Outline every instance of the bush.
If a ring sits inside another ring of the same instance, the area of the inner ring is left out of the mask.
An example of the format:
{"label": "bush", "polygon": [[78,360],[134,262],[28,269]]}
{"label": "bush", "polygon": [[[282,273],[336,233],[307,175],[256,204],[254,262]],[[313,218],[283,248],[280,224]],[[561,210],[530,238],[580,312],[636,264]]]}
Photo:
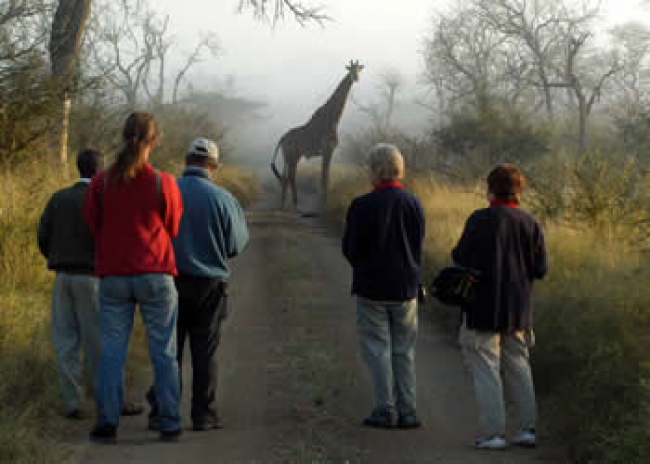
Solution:
{"label": "bush", "polygon": [[447,169],[464,179],[473,180],[484,176],[491,166],[503,162],[523,164],[535,159],[549,150],[550,142],[550,131],[544,127],[538,126],[518,112],[504,112],[491,105],[487,105],[477,110],[466,110],[453,114],[447,124],[440,129],[434,131],[433,136],[437,143],[438,151],[453,169]]}
{"label": "bush", "polygon": [[548,155],[536,161],[526,169],[531,187],[528,199],[533,211],[543,219],[560,220],[579,229],[587,228],[597,230],[605,241],[624,241],[639,248],[647,248],[650,223],[650,176],[638,159],[630,157],[616,157],[598,153],[589,153],[571,157],[565,154]]}

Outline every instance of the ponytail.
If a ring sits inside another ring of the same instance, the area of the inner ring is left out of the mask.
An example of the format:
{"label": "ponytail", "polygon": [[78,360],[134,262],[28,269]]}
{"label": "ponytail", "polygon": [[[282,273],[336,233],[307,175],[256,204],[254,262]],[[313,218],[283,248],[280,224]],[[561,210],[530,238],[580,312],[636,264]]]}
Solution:
{"label": "ponytail", "polygon": [[130,114],[125,123],[122,134],[123,145],[118,153],[117,158],[111,170],[119,181],[128,182],[135,178],[146,162],[145,155],[147,147],[157,140],[159,136],[159,131],[157,122],[152,114],[145,112],[135,112]]}

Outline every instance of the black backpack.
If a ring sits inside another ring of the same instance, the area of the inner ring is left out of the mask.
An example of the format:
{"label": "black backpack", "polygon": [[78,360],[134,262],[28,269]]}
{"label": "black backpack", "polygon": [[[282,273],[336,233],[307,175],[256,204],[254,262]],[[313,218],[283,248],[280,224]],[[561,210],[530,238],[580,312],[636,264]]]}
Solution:
{"label": "black backpack", "polygon": [[454,306],[465,306],[474,302],[476,295],[476,288],[480,281],[480,272],[472,269],[456,266],[444,267],[434,279],[430,286],[430,294],[444,304]]}

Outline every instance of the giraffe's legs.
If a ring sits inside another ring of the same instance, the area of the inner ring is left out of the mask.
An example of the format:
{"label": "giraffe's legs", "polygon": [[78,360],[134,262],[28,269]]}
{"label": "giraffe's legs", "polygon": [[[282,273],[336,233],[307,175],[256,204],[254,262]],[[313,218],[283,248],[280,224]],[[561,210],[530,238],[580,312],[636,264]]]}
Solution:
{"label": "giraffe's legs", "polygon": [[324,154],[322,160],[321,181],[320,204],[321,213],[325,211],[327,206],[327,197],[329,181],[331,158],[332,160],[333,148],[328,148]]}
{"label": "giraffe's legs", "polygon": [[284,162],[283,167],[281,183],[281,191],[282,189],[281,197],[281,201],[280,210],[284,209],[284,207],[286,196],[289,181],[288,176],[287,162]]}
{"label": "giraffe's legs", "polygon": [[297,212],[297,204],[298,206],[297,197],[296,177],[297,169],[297,162],[288,164],[288,178],[291,190],[292,197],[293,203],[293,210]]}

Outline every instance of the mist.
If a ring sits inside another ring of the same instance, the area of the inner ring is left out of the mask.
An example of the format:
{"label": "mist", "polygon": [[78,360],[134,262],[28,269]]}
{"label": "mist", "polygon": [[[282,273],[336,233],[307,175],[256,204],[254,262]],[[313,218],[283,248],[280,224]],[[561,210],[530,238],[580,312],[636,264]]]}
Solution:
{"label": "mist", "polygon": [[[278,139],[288,129],[305,123],[316,109],[325,102],[345,73],[345,66],[352,59],[358,59],[366,66],[359,81],[354,86],[339,128],[340,139],[363,128],[368,118],[359,107],[376,103],[382,74],[387,70],[397,71],[402,77],[394,118],[394,125],[410,133],[422,133],[436,116],[431,89],[422,79],[424,65],[422,55],[425,36],[430,31],[433,14],[450,7],[455,2],[411,0],[389,2],[332,0],[324,3],[324,11],[332,19],[321,25],[314,23],[301,26],[289,18],[275,25],[255,18],[246,12],[237,12],[237,2],[210,2],[206,0],[189,0],[180,4],[173,0],[157,0],[154,7],[162,15],[169,14],[171,29],[179,44],[178,50],[191,48],[191,42],[207,30],[217,35],[220,50],[217,55],[198,64],[192,71],[190,78],[193,86],[213,90],[218,87],[225,93],[264,104],[250,120],[227,124],[228,140],[240,158],[266,160]],[[642,6],[640,0],[604,1],[601,10],[602,34],[614,26],[639,17]]]}

